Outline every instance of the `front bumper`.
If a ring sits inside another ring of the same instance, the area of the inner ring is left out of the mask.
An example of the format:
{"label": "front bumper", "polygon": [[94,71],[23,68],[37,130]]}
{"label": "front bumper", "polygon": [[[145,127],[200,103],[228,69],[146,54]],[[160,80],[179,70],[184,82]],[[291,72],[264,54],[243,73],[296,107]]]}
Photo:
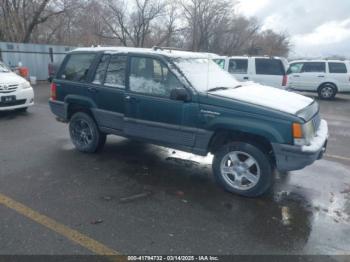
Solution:
{"label": "front bumper", "polygon": [[282,144],[273,143],[272,145],[276,161],[276,166],[279,171],[290,171],[303,169],[305,167],[322,158],[326,150],[328,139],[328,126],[326,121],[322,120],[319,128],[316,135],[308,146],[298,146]]}
{"label": "front bumper", "polygon": [[34,92],[32,88],[28,88],[24,89],[21,89],[17,91],[10,93],[0,93],[0,102],[1,100],[2,96],[16,96],[16,101],[10,104],[0,103],[0,111],[14,110],[17,109],[29,107],[33,105],[34,105]]}

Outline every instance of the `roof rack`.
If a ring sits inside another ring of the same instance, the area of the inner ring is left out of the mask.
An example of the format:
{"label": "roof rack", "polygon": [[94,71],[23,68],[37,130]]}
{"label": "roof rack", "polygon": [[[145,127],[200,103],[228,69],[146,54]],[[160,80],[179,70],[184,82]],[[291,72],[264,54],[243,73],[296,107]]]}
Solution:
{"label": "roof rack", "polygon": [[174,51],[172,50],[177,51],[187,51],[185,50],[180,48],[172,47],[166,47],[154,46],[151,48],[155,51],[159,50],[163,51],[165,50]]}

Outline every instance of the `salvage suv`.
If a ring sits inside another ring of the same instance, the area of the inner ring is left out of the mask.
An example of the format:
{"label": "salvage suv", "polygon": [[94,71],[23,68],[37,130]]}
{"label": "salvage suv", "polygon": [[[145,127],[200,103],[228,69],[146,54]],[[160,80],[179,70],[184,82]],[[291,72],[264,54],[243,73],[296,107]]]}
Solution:
{"label": "salvage suv", "polygon": [[161,49],[115,48],[97,48],[78,48],[66,56],[51,85],[50,108],[60,121],[69,122],[69,131],[72,142],[79,151],[93,153],[102,148],[106,141],[106,135],[111,134],[140,140],[205,156],[209,153],[213,154],[213,173],[218,183],[225,189],[231,192],[246,196],[258,196],[267,191],[273,182],[273,172],[276,168],[281,171],[288,171],[301,169],[321,158],[326,148],[328,135],[327,123],[320,118],[319,105],[312,99],[290,92],[253,83],[241,83],[202,54]]}

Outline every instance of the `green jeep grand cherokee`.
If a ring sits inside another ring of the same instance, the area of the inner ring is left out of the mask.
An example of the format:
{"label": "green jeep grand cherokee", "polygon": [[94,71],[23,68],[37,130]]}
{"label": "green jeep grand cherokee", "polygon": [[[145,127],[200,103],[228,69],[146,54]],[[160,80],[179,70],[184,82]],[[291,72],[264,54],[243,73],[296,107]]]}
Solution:
{"label": "green jeep grand cherokee", "polygon": [[214,154],[213,173],[218,183],[228,191],[246,196],[257,196],[267,191],[273,181],[273,170],[288,171],[301,169],[321,158],[327,144],[328,132],[327,122],[320,119],[318,103],[309,98],[289,92],[252,83],[239,83],[228,73],[222,70],[204,54],[159,49],[117,48],[98,48],[79,48],[67,55],[51,85],[51,96],[49,104],[53,113],[60,119],[69,123],[69,130],[72,141],[79,151],[91,153],[102,148],[106,140],[106,135],[111,134],[132,138],[205,156],[209,153]]}

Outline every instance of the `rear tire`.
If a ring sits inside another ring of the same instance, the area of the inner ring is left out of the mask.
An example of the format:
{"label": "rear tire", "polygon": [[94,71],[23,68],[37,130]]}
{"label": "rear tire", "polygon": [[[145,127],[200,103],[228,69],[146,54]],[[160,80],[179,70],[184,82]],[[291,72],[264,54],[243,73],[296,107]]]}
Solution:
{"label": "rear tire", "polygon": [[251,144],[243,142],[233,142],[221,147],[214,156],[213,165],[213,174],[218,184],[226,190],[233,193],[248,197],[256,197],[262,195],[271,187],[273,179],[273,175],[271,163],[268,156],[259,148]]}
{"label": "rear tire", "polygon": [[106,135],[99,130],[95,122],[91,116],[86,113],[82,112],[78,112],[73,115],[70,121],[69,126],[69,131],[72,142],[78,151],[86,153],[94,153],[99,150],[102,149],[106,141]]}
{"label": "rear tire", "polygon": [[326,83],[322,85],[321,85],[318,90],[318,95],[320,99],[327,100],[332,100],[336,96],[337,90],[336,86],[334,84],[330,83]]}

